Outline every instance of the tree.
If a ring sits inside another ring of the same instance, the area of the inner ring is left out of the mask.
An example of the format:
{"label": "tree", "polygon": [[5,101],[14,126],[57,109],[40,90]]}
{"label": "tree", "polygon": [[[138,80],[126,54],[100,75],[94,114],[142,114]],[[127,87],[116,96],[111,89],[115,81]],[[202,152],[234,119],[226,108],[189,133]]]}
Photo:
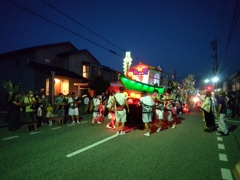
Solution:
{"label": "tree", "polygon": [[190,91],[194,91],[195,89],[194,84],[195,86],[195,80],[196,82],[195,77],[195,76],[191,74],[189,75],[184,79],[183,80],[183,89],[189,92]]}
{"label": "tree", "polygon": [[102,76],[96,76],[94,80],[89,83],[89,88],[92,90],[94,90],[95,94],[100,95],[98,94],[102,94],[101,93],[106,91],[110,85],[110,83],[104,80]]}
{"label": "tree", "polygon": [[7,93],[8,97],[8,100],[10,100],[13,94],[18,92],[19,90],[19,84],[13,83],[11,82],[13,81],[8,80],[10,81],[1,80],[1,82],[3,86],[3,87]]}

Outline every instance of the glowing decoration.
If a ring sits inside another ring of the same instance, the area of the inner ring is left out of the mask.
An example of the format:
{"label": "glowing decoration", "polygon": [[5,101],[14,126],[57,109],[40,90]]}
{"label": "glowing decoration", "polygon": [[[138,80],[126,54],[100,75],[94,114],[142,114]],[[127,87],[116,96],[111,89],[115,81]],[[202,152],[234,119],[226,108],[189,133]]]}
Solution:
{"label": "glowing decoration", "polygon": [[136,80],[137,76],[135,75],[133,75],[132,78],[134,80]]}
{"label": "glowing decoration", "polygon": [[183,106],[183,111],[186,112],[190,111],[189,110],[188,104],[185,104],[184,108]]}
{"label": "glowing decoration", "polygon": [[133,92],[131,92],[130,94],[130,98],[131,97],[135,98],[136,96],[137,95]]}
{"label": "glowing decoration", "polygon": [[127,92],[122,92],[127,96],[128,98],[128,93]]}
{"label": "glowing decoration", "polygon": [[123,60],[123,69],[124,75],[128,76],[127,75],[128,71],[132,63],[131,52],[126,52],[126,55],[124,59]]}
{"label": "glowing decoration", "polygon": [[162,87],[158,87],[151,85],[147,84],[132,80],[123,75],[120,75],[120,80],[121,80],[123,84],[126,89],[135,91],[142,92],[144,90],[148,93],[153,93],[153,90],[156,89],[158,90],[160,94],[163,94],[164,92],[164,88]]}
{"label": "glowing decoration", "polygon": [[132,78],[131,77],[133,76],[133,72],[128,72],[128,77]]}
{"label": "glowing decoration", "polygon": [[143,69],[140,65],[137,69],[139,74],[140,73],[141,73]]}
{"label": "glowing decoration", "polygon": [[193,98],[193,102],[196,103],[200,101],[199,97],[194,96],[196,97]]}
{"label": "glowing decoration", "polygon": [[140,99],[139,98],[142,96],[140,94],[136,94],[136,98]]}

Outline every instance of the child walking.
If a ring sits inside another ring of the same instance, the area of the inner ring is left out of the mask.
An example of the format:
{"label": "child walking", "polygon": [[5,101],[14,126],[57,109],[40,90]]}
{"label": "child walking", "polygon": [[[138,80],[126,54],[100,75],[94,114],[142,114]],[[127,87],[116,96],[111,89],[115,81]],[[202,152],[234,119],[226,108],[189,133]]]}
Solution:
{"label": "child walking", "polygon": [[43,124],[42,118],[43,114],[43,108],[42,110],[43,105],[40,103],[38,108],[37,109],[37,121],[39,126],[42,126]]}
{"label": "child walking", "polygon": [[50,126],[52,126],[53,112],[53,108],[51,103],[49,102],[47,107],[46,108],[47,113],[46,116],[47,121],[48,119],[49,125]]}

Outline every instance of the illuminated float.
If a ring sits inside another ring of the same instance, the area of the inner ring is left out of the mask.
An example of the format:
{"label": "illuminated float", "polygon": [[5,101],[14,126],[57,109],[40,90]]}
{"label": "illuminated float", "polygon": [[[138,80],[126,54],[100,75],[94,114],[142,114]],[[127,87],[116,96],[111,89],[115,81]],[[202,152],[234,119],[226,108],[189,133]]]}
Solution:
{"label": "illuminated float", "polygon": [[123,85],[128,92],[128,96],[132,97],[135,92],[136,98],[140,98],[140,93],[144,90],[149,94],[153,93],[153,89],[157,89],[160,95],[164,93],[164,88],[160,86],[161,78],[161,74],[162,70],[159,68],[155,68],[152,66],[147,65],[142,63],[137,64],[139,65],[133,66],[131,67],[132,62],[132,58],[131,57],[130,52],[126,52],[126,56],[123,61],[123,64],[124,74],[120,74],[119,77]]}
{"label": "illuminated float", "polygon": [[131,126],[138,127],[142,129],[143,128],[141,107],[137,105],[139,100],[141,96],[141,93],[144,89],[148,94],[152,94],[155,89],[158,90],[159,94],[163,94],[164,92],[164,87],[160,87],[161,79],[161,74],[162,70],[159,68],[155,68],[152,66],[147,65],[142,63],[140,63],[134,66],[130,66],[132,65],[132,60],[130,52],[126,52],[126,55],[123,61],[123,68],[124,74],[120,74],[119,77],[120,80],[125,89],[125,93],[128,97],[128,100],[130,111],[127,118],[127,124]]}

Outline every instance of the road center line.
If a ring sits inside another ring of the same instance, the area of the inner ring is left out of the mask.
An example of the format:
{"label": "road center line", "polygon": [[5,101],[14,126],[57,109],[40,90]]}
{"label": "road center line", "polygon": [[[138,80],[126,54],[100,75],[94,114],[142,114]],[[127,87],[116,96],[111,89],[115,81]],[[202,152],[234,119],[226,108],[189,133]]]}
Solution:
{"label": "road center line", "polygon": [[34,132],[30,133],[31,135],[40,133],[40,131],[36,131],[38,132]]}
{"label": "road center line", "polygon": [[54,128],[50,129],[53,130],[61,128],[62,127],[56,127]]}
{"label": "road center line", "polygon": [[1,140],[7,140],[17,138],[20,136],[13,136],[11,137],[4,138]]}
{"label": "road center line", "polygon": [[89,121],[81,121],[81,123],[87,123]]}
{"label": "road center line", "polygon": [[75,155],[79,154],[85,151],[90,149],[103,143],[117,137],[119,135],[113,135],[109,137],[97,142],[93,144],[78,150],[67,155],[65,156],[67,157],[71,157]]}
{"label": "road center line", "polygon": [[217,137],[218,142],[219,141],[223,141],[223,138],[221,137]]}

